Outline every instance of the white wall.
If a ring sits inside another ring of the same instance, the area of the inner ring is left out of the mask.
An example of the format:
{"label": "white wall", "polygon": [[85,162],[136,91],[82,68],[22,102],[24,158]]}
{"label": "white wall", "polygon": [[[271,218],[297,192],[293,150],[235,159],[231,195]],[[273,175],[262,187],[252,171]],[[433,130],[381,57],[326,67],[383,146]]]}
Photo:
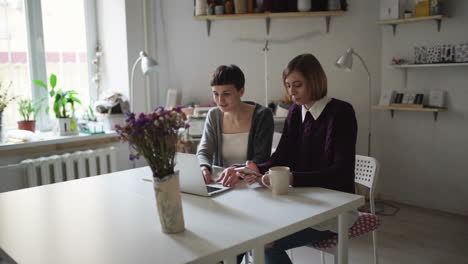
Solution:
{"label": "white wall", "polygon": [[[381,89],[402,89],[403,72],[388,67],[391,57],[412,57],[414,45],[467,42],[468,35],[463,29],[463,22],[467,19],[468,3],[464,1],[448,2],[451,18],[443,22],[442,31],[438,33],[434,22],[423,22],[398,26],[397,36],[393,37],[390,26],[379,26],[374,23],[378,20],[378,1],[349,1],[349,11],[342,16],[332,18],[330,34],[325,33],[324,18],[308,18],[274,19],[271,24],[271,39],[285,39],[311,32],[321,32],[316,37],[287,44],[271,43],[270,48],[268,69],[271,100],[283,98],[283,89],[281,85],[281,70],[291,58],[300,53],[311,52],[319,58],[329,78],[329,95],[352,102],[355,107],[359,124],[358,153],[366,155],[368,124],[367,81],[365,72],[356,59],[353,73],[342,72],[333,66],[335,59],[348,47],[354,47],[366,61],[372,73],[373,102],[377,103]],[[467,96],[465,68],[435,68],[408,70],[408,88],[427,92],[431,89],[443,88],[449,91],[448,102],[449,112],[439,114],[439,120],[435,123],[431,113],[397,112],[392,120],[388,112],[374,110],[372,152],[381,162],[380,193],[383,198],[446,211],[468,214],[467,210],[468,192],[462,192],[468,181],[463,169],[466,130],[468,125],[463,120],[468,110],[464,101]],[[247,82],[245,99],[264,103],[264,60],[261,44],[238,42],[238,38],[265,39],[265,24],[263,20],[247,20],[213,21],[211,35],[207,38],[205,23],[193,19],[193,1],[158,0],[149,2],[149,18],[148,49],[161,65],[160,72],[150,78],[154,81],[151,85],[153,106],[164,103],[167,88],[177,89],[181,92],[183,104],[192,102],[201,103],[211,101],[208,81],[210,73],[217,65],[233,63],[238,65],[245,71]],[[142,1],[127,1],[124,27],[114,24],[106,26],[118,30],[127,29],[127,48],[121,43],[113,50],[123,56],[115,62],[124,63],[128,72],[139,49],[145,48],[142,21]],[[112,78],[122,78],[122,83],[128,82],[129,75],[122,68],[119,77],[112,74]],[[144,104],[144,95],[136,95],[137,102]],[[125,0],[119,0],[119,9]],[[125,59],[125,53],[130,55]]]}
{"label": "white wall", "polygon": [[388,67],[392,57],[403,57],[414,59],[413,52],[414,46],[457,43],[468,43],[466,24],[468,17],[468,1],[445,1],[450,18],[442,21],[441,31],[437,32],[436,22],[432,21],[408,24],[398,26],[395,38],[390,26],[382,27],[382,59],[381,64],[382,72],[381,85],[382,89],[407,90],[423,91],[427,96],[430,90],[442,89],[448,92],[447,104],[449,111],[440,113],[436,122],[431,113],[411,112],[396,112],[394,118],[390,119],[390,113],[383,111],[376,111],[375,116],[376,149],[382,165],[380,191],[382,197],[415,205],[468,215],[468,193],[465,188],[468,184],[468,175],[466,171],[467,157],[466,152],[467,146],[468,124],[466,120],[468,112],[468,96],[467,67],[452,67],[413,69],[408,70],[407,79],[407,89],[403,88],[403,71]]}
{"label": "white wall", "polygon": [[[212,25],[211,36],[207,36],[205,21],[193,20],[193,1],[160,0],[153,13],[160,16],[156,20],[158,30],[156,36],[158,44],[157,57],[163,59],[160,66],[168,71],[159,83],[163,90],[169,88],[181,91],[183,105],[191,102],[202,103],[211,102],[211,91],[209,85],[210,74],[219,64],[237,64],[246,74],[246,94],[244,99],[251,100],[264,104],[264,68],[263,43],[258,44],[239,42],[239,38],[262,39],[266,38],[265,21],[261,19],[241,20],[213,21]],[[333,67],[335,60],[349,47],[354,47],[366,61],[371,70],[373,81],[373,90],[377,93],[380,80],[380,28],[376,25],[378,5],[377,1],[350,1],[349,10],[343,16],[333,17],[329,34],[325,34],[325,18],[304,18],[272,19],[270,38],[278,40],[291,38],[311,32],[318,32],[319,34],[308,39],[295,41],[287,44],[271,43],[268,61],[270,99],[277,100],[283,98],[284,94],[281,78],[281,73],[288,61],[298,54],[309,52],[315,54],[321,62],[328,76],[329,82],[329,95],[348,101],[354,105],[359,124],[358,152],[365,153],[367,148],[368,88],[366,73],[357,60],[353,73],[347,73]]]}
{"label": "white wall", "polygon": [[102,78],[102,90],[109,90],[121,92],[128,96],[129,86],[129,72],[128,68],[132,66],[128,62],[127,38],[126,17],[126,6],[124,0],[101,0],[97,2],[98,26],[99,38],[103,52],[102,62],[101,66]]}

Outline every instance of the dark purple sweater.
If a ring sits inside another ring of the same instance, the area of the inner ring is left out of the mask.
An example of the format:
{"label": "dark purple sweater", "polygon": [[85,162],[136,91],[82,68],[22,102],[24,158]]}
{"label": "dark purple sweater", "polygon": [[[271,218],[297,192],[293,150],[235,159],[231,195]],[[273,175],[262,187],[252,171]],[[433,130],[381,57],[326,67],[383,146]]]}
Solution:
{"label": "dark purple sweater", "polygon": [[354,193],[354,184],[355,150],[357,131],[357,124],[354,109],[349,103],[333,98],[326,106],[317,120],[311,118],[303,124],[302,119],[301,106],[293,104],[290,108],[285,123],[282,136],[275,152],[267,162],[258,165],[261,173],[265,173],[271,166],[289,166],[293,174],[293,187],[307,186],[327,188],[350,193]]}

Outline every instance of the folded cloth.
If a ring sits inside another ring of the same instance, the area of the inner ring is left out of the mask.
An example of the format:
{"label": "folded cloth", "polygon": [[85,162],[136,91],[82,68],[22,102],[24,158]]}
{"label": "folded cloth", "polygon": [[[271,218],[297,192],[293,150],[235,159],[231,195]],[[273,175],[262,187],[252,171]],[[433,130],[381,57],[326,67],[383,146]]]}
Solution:
{"label": "folded cloth", "polygon": [[28,130],[22,130],[17,129],[13,130],[9,130],[6,135],[6,138],[7,142],[14,143],[19,143],[32,141],[34,138],[34,133]]}
{"label": "folded cloth", "polygon": [[117,114],[128,113],[129,111],[129,103],[127,99],[123,94],[116,92],[108,92],[108,93],[104,95],[102,100],[96,102],[96,110],[98,113],[109,114]]}

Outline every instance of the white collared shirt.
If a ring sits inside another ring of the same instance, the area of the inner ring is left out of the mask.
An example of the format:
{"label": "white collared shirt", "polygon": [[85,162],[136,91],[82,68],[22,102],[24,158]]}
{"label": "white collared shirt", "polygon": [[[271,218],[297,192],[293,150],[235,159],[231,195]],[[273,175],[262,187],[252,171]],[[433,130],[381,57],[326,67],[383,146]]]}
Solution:
{"label": "white collared shirt", "polygon": [[302,122],[304,122],[306,115],[307,111],[309,111],[314,119],[315,120],[317,120],[323,111],[326,106],[331,100],[331,98],[326,96],[315,102],[314,103],[310,109],[307,109],[303,104],[302,107]]}

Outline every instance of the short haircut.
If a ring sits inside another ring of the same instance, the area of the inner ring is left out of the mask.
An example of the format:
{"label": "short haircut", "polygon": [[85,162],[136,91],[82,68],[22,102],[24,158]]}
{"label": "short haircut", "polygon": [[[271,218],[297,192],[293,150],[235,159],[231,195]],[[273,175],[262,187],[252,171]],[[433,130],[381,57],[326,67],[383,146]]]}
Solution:
{"label": "short haircut", "polygon": [[283,84],[286,89],[285,79],[293,72],[298,72],[302,74],[308,83],[307,89],[309,90],[311,96],[311,100],[315,101],[319,100],[327,95],[327,78],[323,69],[320,63],[313,54],[302,54],[297,56],[291,60],[283,71]]}
{"label": "short haircut", "polygon": [[225,85],[234,85],[238,91],[244,88],[245,83],[245,79],[244,75],[242,71],[238,66],[232,64],[230,65],[222,65],[216,68],[211,77],[210,82],[210,86]]}

